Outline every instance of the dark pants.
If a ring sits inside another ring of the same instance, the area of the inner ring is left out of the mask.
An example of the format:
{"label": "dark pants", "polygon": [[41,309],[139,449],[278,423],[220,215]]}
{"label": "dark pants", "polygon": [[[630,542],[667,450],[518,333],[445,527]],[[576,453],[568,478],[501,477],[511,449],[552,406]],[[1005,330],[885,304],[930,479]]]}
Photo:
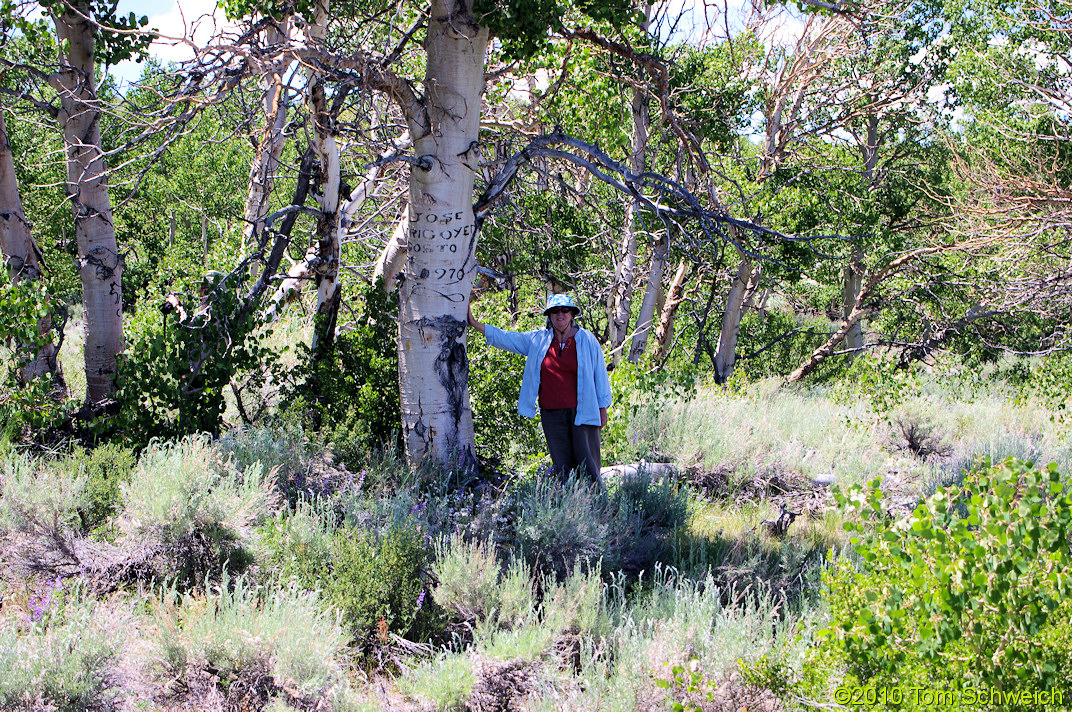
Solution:
{"label": "dark pants", "polygon": [[541,420],[555,472],[562,481],[566,479],[570,471],[584,466],[588,478],[595,482],[600,482],[601,459],[600,454],[600,428],[592,425],[574,425],[576,414],[576,408],[566,409],[541,409]]}

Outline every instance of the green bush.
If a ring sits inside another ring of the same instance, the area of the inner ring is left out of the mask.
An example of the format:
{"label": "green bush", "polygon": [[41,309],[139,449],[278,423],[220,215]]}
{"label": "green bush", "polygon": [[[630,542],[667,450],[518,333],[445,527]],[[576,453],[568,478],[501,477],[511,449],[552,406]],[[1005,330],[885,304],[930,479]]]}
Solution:
{"label": "green bush", "polygon": [[515,536],[518,553],[539,573],[552,575],[560,580],[571,574],[578,565],[585,566],[600,560],[604,571],[622,571],[634,575],[648,568],[670,552],[673,531],[687,520],[688,492],[667,479],[653,479],[642,471],[637,475],[627,478],[605,491],[594,488],[588,482],[570,478],[564,485],[546,477],[518,493]]}
{"label": "green bush", "polygon": [[57,339],[52,330],[40,333],[39,320],[49,320],[54,329],[63,323],[45,284],[40,281],[23,281],[18,284],[11,284],[6,269],[0,274],[0,432],[18,438],[25,429],[40,430],[59,423],[66,415],[66,403],[54,397],[62,383],[56,382],[50,374],[26,379],[22,370],[40,349],[47,347]]}
{"label": "green bush", "polygon": [[398,383],[397,332],[396,316],[398,308],[397,293],[387,293],[379,281],[366,287],[356,296],[364,302],[364,308],[354,322],[338,333],[331,348],[318,355],[305,346],[299,347],[298,362],[283,390],[283,402],[302,402],[307,424],[323,433],[324,439],[333,443],[336,458],[356,471],[363,464],[370,450],[379,447],[401,445],[401,422]]}
{"label": "green bush", "polygon": [[116,695],[114,668],[120,652],[122,637],[116,634],[127,624],[126,616],[114,608],[107,609],[86,596],[77,588],[65,587],[57,581],[42,598],[32,603],[29,620],[21,620],[15,615],[5,615],[0,620],[0,709],[43,709],[73,712],[107,708]]}
{"label": "green bush", "polygon": [[278,362],[278,354],[265,346],[261,319],[254,311],[244,310],[241,294],[245,285],[245,273],[225,274],[210,272],[201,287],[205,296],[186,302],[185,315],[177,309],[165,315],[145,303],[128,323],[126,330],[127,348],[117,359],[117,400],[120,406],[118,417],[96,425],[101,431],[114,432],[125,441],[141,446],[154,437],[174,437],[205,432],[219,433],[225,407],[224,390],[238,373],[249,372],[261,383]]}
{"label": "green bush", "polygon": [[268,520],[274,510],[276,499],[273,489],[273,479],[258,462],[240,471],[224,460],[205,436],[191,436],[175,443],[154,443],[142,456],[130,482],[122,485],[123,511],[119,519],[121,538],[128,548],[146,550],[155,555],[156,575],[177,578],[184,586],[202,582],[206,576],[218,576],[226,567],[239,572],[253,562],[253,548],[256,543],[256,527]]}
{"label": "green bush", "polygon": [[535,606],[535,591],[527,569],[519,560],[513,560],[504,575],[493,547],[483,542],[466,543],[461,537],[452,537],[449,542],[440,540],[436,548],[436,559],[431,569],[437,583],[432,592],[435,602],[457,621],[479,625],[489,621],[509,630],[532,616]]}
{"label": "green bush", "polygon": [[69,473],[72,477],[83,477],[85,481],[85,501],[78,511],[81,531],[91,532],[105,526],[110,518],[116,515],[121,505],[120,492],[123,483],[129,482],[137,459],[132,450],[113,443],[105,443],[91,450],[75,447],[70,456],[59,460],[50,466],[55,469]]}
{"label": "green bush", "polygon": [[837,497],[852,519],[845,524],[860,561],[855,566],[845,559],[824,575],[833,622],[822,634],[826,647],[839,653],[853,680],[879,685],[907,681],[957,690],[981,687],[1007,689],[1058,689],[1072,674],[1066,645],[1070,635],[1067,599],[1072,583],[1069,568],[1072,497],[1055,465],[1042,469],[1011,459],[968,476],[960,486],[936,491],[902,522],[888,519],[877,479],[865,490],[855,488]]}
{"label": "green bush", "polygon": [[337,523],[335,514],[331,509],[331,503],[325,500],[299,499],[292,510],[284,508],[261,529],[261,538],[267,551],[265,563],[285,579],[296,578],[312,587],[320,580],[321,571],[330,566],[332,555],[332,544]]}
{"label": "green bush", "polygon": [[401,516],[389,520],[379,532],[358,523],[335,529],[334,515],[321,504],[301,503],[292,515],[279,517],[265,531],[265,541],[270,551],[269,562],[280,569],[284,576],[297,578],[305,587],[322,591],[326,600],[337,608],[354,641],[363,647],[386,642],[390,633],[421,641],[437,636],[443,627],[442,614],[432,597],[427,595],[426,571],[430,560],[430,552],[425,536],[411,519]]}
{"label": "green bush", "polygon": [[275,471],[277,485],[289,502],[294,503],[300,494],[307,492],[320,493],[331,483],[311,482],[312,461],[315,455],[315,447],[304,434],[297,422],[285,421],[273,427],[238,427],[222,435],[215,445],[222,454],[230,457],[235,468],[240,471],[258,463]]}
{"label": "green bush", "polygon": [[606,496],[587,481],[571,477],[562,485],[552,476],[540,480],[527,492],[521,492],[515,529],[519,553],[534,570],[550,574],[561,580],[571,574],[576,566],[593,564],[603,556],[610,528],[606,515]]}
{"label": "green bush", "polygon": [[425,569],[429,561],[429,549],[423,535],[410,520],[392,522],[382,534],[358,528],[338,530],[333,541],[331,571],[321,570],[326,577],[321,582],[328,599],[342,611],[343,619],[357,642],[368,643],[375,639],[385,644],[389,632],[420,641],[427,640],[440,632],[439,614],[433,600],[426,593]]}
{"label": "green bush", "polygon": [[0,534],[16,531],[33,536],[54,536],[78,529],[79,513],[88,507],[90,501],[87,489],[87,479],[83,472],[71,472],[61,468],[43,467],[40,463],[20,454],[10,453],[4,458],[2,489],[0,493]]}

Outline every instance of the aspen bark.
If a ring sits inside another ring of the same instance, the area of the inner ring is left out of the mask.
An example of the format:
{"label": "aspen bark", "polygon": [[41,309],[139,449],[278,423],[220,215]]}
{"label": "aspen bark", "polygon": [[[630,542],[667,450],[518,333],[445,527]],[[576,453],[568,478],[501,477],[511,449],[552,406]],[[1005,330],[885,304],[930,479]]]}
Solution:
{"label": "aspen bark", "polygon": [[655,338],[656,346],[652,356],[652,363],[657,366],[662,364],[669,352],[669,344],[673,331],[673,325],[678,308],[684,300],[684,287],[686,280],[686,262],[681,262],[678,267],[671,281],[666,300],[660,313],[659,321],[655,331]]}
{"label": "aspen bark", "polygon": [[[25,216],[19,190],[11,148],[8,138],[3,111],[0,107],[0,247],[9,278],[14,285],[23,280],[33,281],[41,278],[44,265],[42,255],[32,236],[31,226]],[[50,343],[33,353],[27,347],[18,357],[27,359],[21,370],[21,377],[24,383],[47,373],[53,373],[57,383],[62,383],[55,344]],[[51,331],[51,318],[45,317],[38,320],[38,332],[43,338]]]}
{"label": "aspen bark", "polygon": [[[313,124],[313,147],[320,163],[320,216],[317,222],[317,266],[316,275],[317,295],[316,312],[319,318],[311,340],[311,348],[314,358],[325,349],[330,349],[333,344],[341,296],[339,281],[339,269],[341,261],[341,227],[339,218],[341,174],[339,152],[335,132],[335,118],[329,110],[327,98],[319,70],[312,69],[308,72],[307,99]],[[330,9],[330,0],[317,0],[315,11],[315,23],[306,30],[312,42],[320,43],[326,34],[326,25]]]}
{"label": "aspen bark", "polygon": [[662,280],[667,262],[668,244],[664,235],[655,246],[651,258],[645,291],[637,319],[635,332],[630,347],[628,360],[633,363],[637,363],[641,358],[645,350],[653,319],[657,310],[659,297],[662,292]]}
{"label": "aspen bark", "polygon": [[[630,197],[626,201],[623,235],[612,298],[612,306],[608,311],[608,344],[612,353],[612,360],[615,364],[619,361],[621,352],[620,346],[624,343],[629,331],[633,294],[635,286],[638,244],[637,233],[637,212],[639,208],[636,201]],[[631,109],[634,128],[632,147],[629,163],[633,173],[639,174],[645,171],[650,121],[650,114],[647,95],[639,88],[634,88]]]}
{"label": "aspen bark", "polygon": [[[243,244],[259,244],[268,214],[269,201],[274,185],[285,138],[283,131],[286,123],[287,109],[283,76],[290,62],[285,61],[268,68],[262,79],[264,90],[263,100],[266,122],[259,141],[249,175],[249,185],[244,210],[244,225]],[[266,43],[270,45],[288,41],[289,18],[277,23],[268,24]]]}
{"label": "aspen bark", "polygon": [[405,275],[400,292],[399,344],[399,374],[403,435],[411,464],[428,458],[447,466],[470,467],[475,464],[473,423],[468,390],[468,360],[466,352],[467,305],[475,273],[476,224],[472,206],[475,171],[478,166],[478,137],[488,29],[477,24],[466,6],[445,0],[432,0],[425,46],[427,57],[423,116],[411,118],[417,164],[410,171],[408,250]]}
{"label": "aspen bark", "polygon": [[724,383],[732,373],[735,365],[737,343],[744,304],[749,295],[754,292],[758,284],[760,269],[753,267],[751,258],[744,254],[733,279],[726,301],[718,344],[715,356],[715,378],[717,382]]}
{"label": "aspen bark", "polygon": [[108,191],[107,169],[101,146],[100,111],[95,82],[95,26],[86,18],[69,9],[54,16],[59,45],[67,50],[60,57],[60,69],[50,79],[60,98],[60,108],[57,119],[62,129],[66,149],[67,191],[74,217],[78,255],[78,267],[82,285],[85,331],[84,359],[87,388],[86,403],[96,403],[109,398],[115,389],[116,355],[123,348],[122,313],[122,277],[124,262],[118,251]]}

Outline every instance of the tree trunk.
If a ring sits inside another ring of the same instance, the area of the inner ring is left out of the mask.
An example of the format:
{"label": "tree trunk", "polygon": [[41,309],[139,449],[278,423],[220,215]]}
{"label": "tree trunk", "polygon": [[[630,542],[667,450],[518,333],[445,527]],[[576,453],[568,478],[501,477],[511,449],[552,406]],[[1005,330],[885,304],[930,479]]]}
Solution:
{"label": "tree trunk", "polygon": [[[248,191],[244,209],[244,225],[243,246],[258,245],[264,237],[263,232],[268,214],[269,202],[276,177],[280,158],[285,141],[284,130],[287,115],[286,92],[282,79],[287,67],[286,62],[268,68],[262,80],[264,91],[265,127],[256,148],[255,156],[250,169]],[[268,25],[266,41],[268,45],[278,44],[286,41],[289,28],[289,18]]]}
{"label": "tree trunk", "polygon": [[66,146],[67,190],[72,206],[76,232],[79,272],[82,284],[85,331],[85,348],[84,353],[88,403],[96,403],[109,397],[115,390],[116,355],[123,347],[122,314],[122,285],[123,260],[118,251],[108,192],[107,171],[102,151],[99,120],[100,112],[96,94],[94,48],[96,27],[87,19],[69,10],[54,16],[58,42],[67,52],[60,55],[60,69],[51,79],[60,97],[60,109],[57,120],[62,129]]}
{"label": "tree trunk", "polygon": [[[858,245],[853,248],[850,259],[844,270],[843,281],[843,317],[846,321],[857,306],[862,286],[864,263],[864,252],[862,247]],[[845,338],[846,348],[857,349],[863,347],[863,320],[858,318],[847,332]]]}
{"label": "tree trunk", "polygon": [[656,347],[652,357],[652,364],[658,366],[664,362],[669,352],[669,344],[673,331],[673,323],[679,306],[684,300],[684,287],[686,280],[686,262],[681,262],[671,282],[667,298],[661,311],[658,325],[655,330]]}
{"label": "tree trunk", "polygon": [[662,292],[662,280],[667,262],[668,246],[665,234],[655,246],[651,259],[646,287],[636,325],[636,329],[631,344],[628,359],[631,363],[638,363],[646,348],[648,337],[658,304],[659,297]]}
{"label": "tree trunk", "polygon": [[[22,204],[3,111],[0,106],[0,246],[10,281],[15,285],[23,280],[34,281],[41,278],[44,264],[40,251],[32,236],[31,227],[25,216]],[[52,372],[57,383],[63,383],[56,357],[58,351],[52,342],[32,354],[30,346],[20,352],[19,359],[26,359],[20,374],[23,383]],[[51,320],[48,316],[38,319],[38,332],[43,338],[51,331]]]}
{"label": "tree trunk", "polygon": [[732,373],[735,365],[736,349],[739,333],[740,323],[743,313],[743,306],[746,300],[756,290],[761,270],[759,266],[753,269],[751,257],[744,255],[741,260],[727,296],[717,350],[715,356],[715,378],[717,383],[724,383]]}
{"label": "tree trunk", "polygon": [[[843,292],[843,318],[848,320],[853,311],[857,307],[863,282],[865,254],[863,245],[856,243],[844,271]],[[865,140],[861,148],[863,168],[862,174],[863,188],[866,193],[872,193],[875,186],[875,171],[877,167],[879,153],[878,116],[870,115],[867,119]],[[864,319],[859,317],[851,326],[845,335],[845,346],[849,349],[861,349],[864,345]],[[878,101],[876,97],[871,97],[873,106]]]}
{"label": "tree trunk", "polygon": [[[338,145],[335,136],[335,117],[331,114],[320,74],[316,69],[310,69],[307,87],[308,102],[313,126],[313,147],[319,160],[321,197],[320,216],[317,222],[317,246],[318,268],[316,272],[317,295],[316,322],[311,342],[311,349],[314,359],[333,345],[341,295],[339,286],[339,270],[341,259],[341,238],[339,215],[341,174]],[[325,37],[329,8],[329,0],[318,0],[315,12],[316,23],[306,29],[311,41],[318,43]]]}
{"label": "tree trunk", "polygon": [[[622,345],[628,335],[635,278],[638,246],[637,233],[637,213],[639,206],[633,198],[627,198],[623,230],[623,237],[612,295],[612,304],[608,312],[608,341],[612,363],[617,364],[620,359]],[[633,174],[643,173],[645,169],[650,119],[647,95],[639,88],[634,88],[631,109],[634,131],[629,163]]]}
{"label": "tree trunk", "polygon": [[403,434],[409,462],[415,464],[427,458],[447,466],[472,467],[475,463],[475,444],[468,389],[468,360],[466,352],[466,310],[476,269],[475,251],[477,238],[473,202],[474,175],[478,164],[477,145],[488,29],[477,25],[466,7],[446,0],[432,0],[425,48],[427,55],[424,114],[426,127],[416,120],[411,128],[418,162],[411,170],[410,181],[408,255],[405,276],[400,292],[399,347],[399,375]]}
{"label": "tree trunk", "polygon": [[384,291],[390,292],[394,290],[398,274],[402,271],[408,250],[407,235],[409,225],[408,208],[399,219],[391,235],[380,254],[374,269],[373,278],[382,278]]}

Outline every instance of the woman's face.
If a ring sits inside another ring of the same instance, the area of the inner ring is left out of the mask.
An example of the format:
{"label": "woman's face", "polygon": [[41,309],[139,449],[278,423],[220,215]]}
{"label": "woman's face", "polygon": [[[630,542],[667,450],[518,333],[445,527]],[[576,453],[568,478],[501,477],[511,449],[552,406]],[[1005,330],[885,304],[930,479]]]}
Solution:
{"label": "woman's face", "polygon": [[555,330],[561,333],[570,327],[573,317],[572,311],[564,308],[557,308],[549,311],[548,315]]}

